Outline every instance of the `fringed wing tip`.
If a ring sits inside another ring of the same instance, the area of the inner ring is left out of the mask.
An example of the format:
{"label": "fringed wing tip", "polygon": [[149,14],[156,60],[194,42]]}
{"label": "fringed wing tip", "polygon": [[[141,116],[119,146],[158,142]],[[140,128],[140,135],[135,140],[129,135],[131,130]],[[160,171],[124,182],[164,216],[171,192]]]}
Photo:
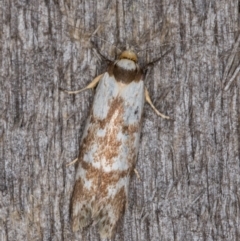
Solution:
{"label": "fringed wing tip", "polygon": [[75,232],[79,231],[80,230],[84,230],[82,229],[90,225],[91,223],[91,216],[89,215],[82,215],[81,213],[77,213],[77,214],[72,216],[72,231]]}

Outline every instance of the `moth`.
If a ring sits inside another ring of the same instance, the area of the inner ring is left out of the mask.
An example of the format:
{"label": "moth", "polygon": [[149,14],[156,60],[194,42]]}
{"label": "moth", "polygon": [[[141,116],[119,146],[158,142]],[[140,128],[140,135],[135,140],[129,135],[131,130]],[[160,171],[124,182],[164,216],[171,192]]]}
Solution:
{"label": "moth", "polygon": [[127,205],[129,180],[135,166],[137,158],[141,127],[144,103],[146,100],[157,114],[162,117],[167,119],[170,118],[160,113],[153,105],[148,92],[144,86],[143,73],[138,64],[138,59],[136,54],[131,50],[127,50],[122,52],[118,59],[109,66],[108,71],[95,78],[88,86],[81,90],[77,91],[69,91],[70,94],[75,94],[85,90],[97,87],[91,110],[87,121],[81,141],[74,187],[71,203],[71,209],[72,229],[74,232],[84,228],[91,224],[99,226],[98,227],[101,238],[111,238],[113,235],[118,222],[124,213]]}

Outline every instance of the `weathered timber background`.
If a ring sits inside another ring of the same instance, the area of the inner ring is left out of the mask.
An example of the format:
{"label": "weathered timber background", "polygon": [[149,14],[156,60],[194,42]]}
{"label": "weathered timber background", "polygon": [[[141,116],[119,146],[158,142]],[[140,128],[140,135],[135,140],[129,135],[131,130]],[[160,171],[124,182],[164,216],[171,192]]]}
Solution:
{"label": "weathered timber background", "polygon": [[169,121],[157,116],[146,103],[137,167],[142,181],[133,176],[130,187],[128,208],[114,240],[135,241],[161,241],[223,240],[240,241],[240,107],[239,56],[240,46],[239,23],[239,2],[235,0],[175,0],[135,1],[43,0],[0,0],[0,220],[0,241],[29,240],[73,240],[100,240],[96,227],[91,227],[83,232],[72,233],[70,226],[69,204],[74,182],[75,166],[65,167],[68,163],[78,156],[80,139],[93,96],[93,91],[88,91],[74,96],[63,93],[59,88],[74,90],[82,88],[97,75],[105,71],[107,62],[101,60],[90,41],[91,35],[95,44],[101,53],[113,60],[116,53],[116,46],[121,49],[128,45],[139,51],[140,62],[142,65],[164,55],[148,72],[145,81],[154,103],[159,110],[174,119]]}

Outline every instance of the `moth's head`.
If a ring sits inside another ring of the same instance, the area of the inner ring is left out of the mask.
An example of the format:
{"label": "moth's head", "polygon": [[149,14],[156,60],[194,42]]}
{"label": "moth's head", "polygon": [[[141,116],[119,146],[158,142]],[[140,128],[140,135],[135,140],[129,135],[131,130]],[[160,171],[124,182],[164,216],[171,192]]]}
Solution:
{"label": "moth's head", "polygon": [[131,83],[133,81],[138,82],[142,77],[142,73],[137,63],[138,59],[136,54],[131,50],[126,50],[122,52],[117,60],[111,66],[108,71],[111,76],[113,74],[115,78],[118,82],[121,82],[127,84]]}
{"label": "moth's head", "polygon": [[119,57],[120,61],[122,59],[126,59],[134,61],[136,64],[138,61],[137,55],[132,51],[130,50],[126,50],[122,52]]}

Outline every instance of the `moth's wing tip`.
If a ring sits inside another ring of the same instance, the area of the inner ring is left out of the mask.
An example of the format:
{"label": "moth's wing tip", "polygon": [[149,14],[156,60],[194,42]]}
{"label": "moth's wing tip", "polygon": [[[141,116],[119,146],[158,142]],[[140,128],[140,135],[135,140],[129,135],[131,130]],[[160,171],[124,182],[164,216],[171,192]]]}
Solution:
{"label": "moth's wing tip", "polygon": [[101,229],[99,226],[99,233],[102,240],[106,239],[110,239],[114,236],[115,230],[116,229],[112,229],[105,225],[106,226],[102,226]]}
{"label": "moth's wing tip", "polygon": [[75,218],[72,223],[72,231],[75,232],[79,231],[80,227],[79,223]]}
{"label": "moth's wing tip", "polygon": [[115,232],[115,229],[116,223],[113,223],[112,217],[113,218],[117,220],[117,217],[115,217],[114,210],[115,212],[114,207],[104,200],[105,201],[97,202],[92,211],[93,215],[92,217],[93,221],[93,225],[96,225],[99,231],[99,232],[101,239],[101,240],[110,239],[112,238]]}
{"label": "moth's wing tip", "polygon": [[[91,216],[91,212],[90,208],[85,206],[87,204],[80,202],[75,202],[72,206],[71,214],[72,230],[74,232],[76,232],[83,229],[84,228],[90,225],[92,221]],[[84,206],[86,207],[83,207]]]}
{"label": "moth's wing tip", "polygon": [[72,218],[72,231],[75,232],[80,231],[78,230],[83,230],[83,229],[91,224],[91,219],[88,217],[81,215],[82,216],[78,215],[80,216],[76,216]]}

